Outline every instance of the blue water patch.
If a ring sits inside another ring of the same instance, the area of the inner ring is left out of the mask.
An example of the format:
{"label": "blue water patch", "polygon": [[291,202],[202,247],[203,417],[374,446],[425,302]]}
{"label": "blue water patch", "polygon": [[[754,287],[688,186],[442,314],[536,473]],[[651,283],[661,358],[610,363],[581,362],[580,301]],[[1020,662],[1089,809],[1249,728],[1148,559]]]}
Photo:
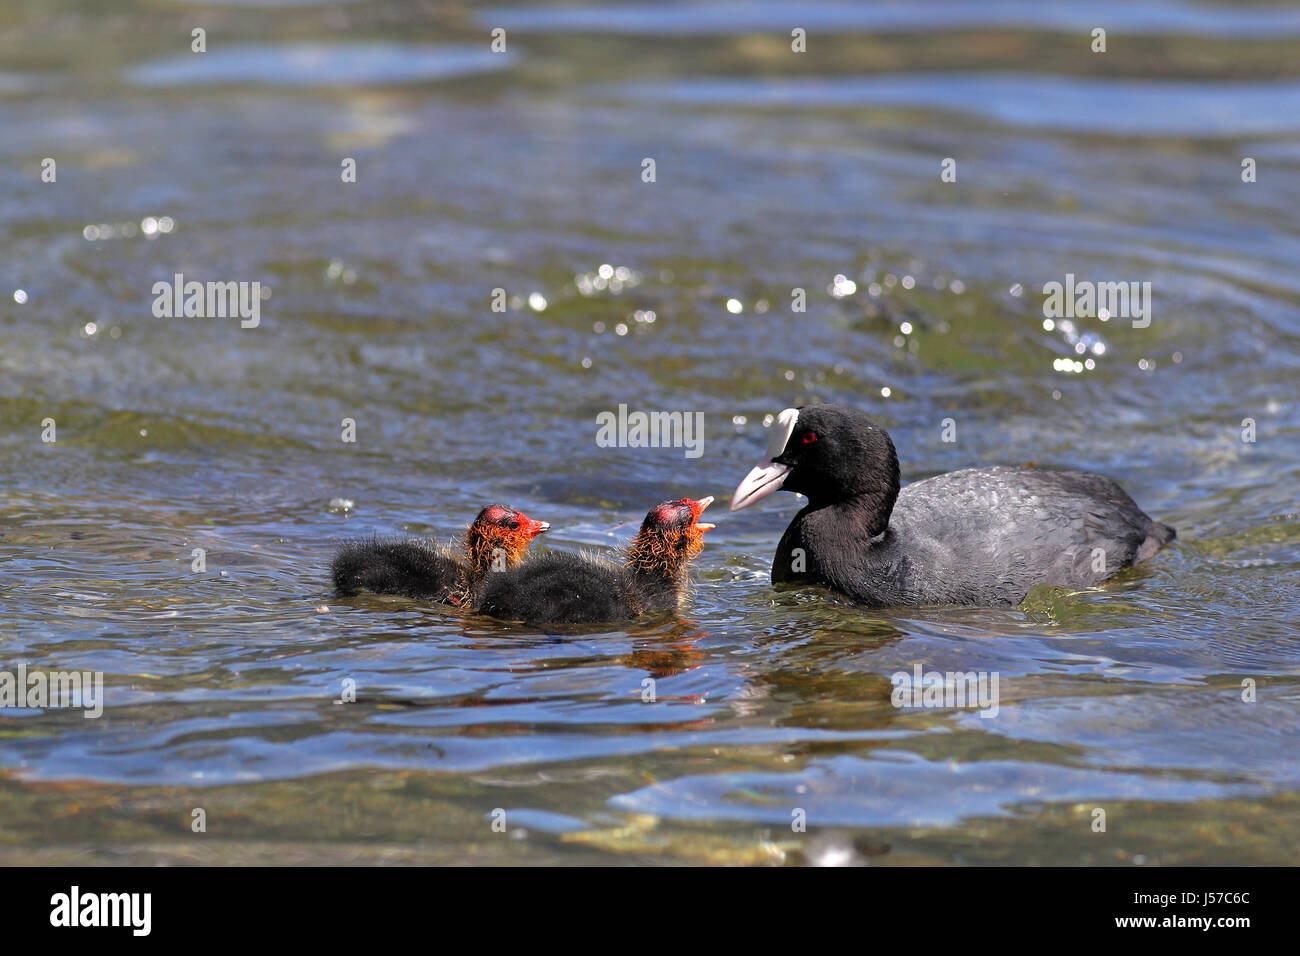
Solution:
{"label": "blue water patch", "polygon": [[[590,829],[591,825],[587,821],[567,815],[540,809],[527,808],[506,809],[504,820],[511,831],[520,828],[531,829],[554,834],[572,833]],[[490,815],[486,819],[493,819]]]}
{"label": "blue water patch", "polygon": [[40,81],[34,76],[24,74],[0,72],[0,95],[28,93],[34,91],[40,87]]}
{"label": "blue water patch", "polygon": [[704,105],[819,107],[910,107],[949,111],[1020,127],[1119,136],[1217,138],[1288,133],[1300,130],[1300,82],[1265,82],[1140,81],[1005,73],[911,73],[805,79],[706,78],[622,86],[616,92],[637,99]]}
{"label": "blue water patch", "polygon": [[929,761],[901,751],[870,760],[845,755],[817,762],[795,772],[718,773],[679,777],[609,799],[610,809],[683,820],[718,819],[789,825],[794,810],[803,809],[808,821],[818,826],[900,827],[950,827],[967,818],[1007,816],[1026,803],[1114,800],[1194,800],[1240,796],[1258,791],[1253,786],[1208,780],[1183,779],[1138,772],[1104,772],[1040,763],[998,760],[963,763]]}
{"label": "blue water patch", "polygon": [[1165,34],[1271,38],[1300,34],[1300,8],[1265,5],[1208,5],[1162,0],[1140,4],[1104,2],[1075,5],[1043,3],[1038,0],[996,0],[974,3],[963,0],[919,0],[907,3],[822,0],[810,3],[777,2],[761,3],[724,1],[698,4],[648,3],[564,7],[494,8],[478,14],[479,24],[535,33],[575,32],[645,35],[733,35],[764,32],[785,34],[799,26],[812,33],[859,31],[865,33],[927,32],[944,33],[960,30],[1046,30],[1088,34],[1099,25],[1116,34]]}
{"label": "blue water patch", "polygon": [[514,52],[495,53],[486,47],[424,46],[387,43],[357,44],[306,43],[290,45],[249,45],[170,57],[132,67],[128,74],[130,81],[140,86],[212,86],[252,84],[287,87],[316,87],[397,84],[452,78],[503,69],[514,63]]}

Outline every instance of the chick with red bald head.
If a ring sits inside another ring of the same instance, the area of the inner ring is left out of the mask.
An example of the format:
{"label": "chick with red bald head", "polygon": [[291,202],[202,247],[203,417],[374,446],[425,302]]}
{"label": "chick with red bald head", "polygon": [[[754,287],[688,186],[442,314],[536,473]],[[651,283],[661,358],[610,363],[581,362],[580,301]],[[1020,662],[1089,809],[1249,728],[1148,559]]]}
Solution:
{"label": "chick with red bald head", "polygon": [[495,504],[482,509],[464,533],[462,554],[438,547],[423,539],[390,540],[372,539],[347,542],[340,547],[330,568],[336,589],[346,596],[363,591],[411,597],[464,607],[473,605],[480,590],[490,574],[519,567],[533,539],[551,526],[503,505]]}
{"label": "chick with red bald head", "polygon": [[689,564],[702,553],[704,533],[715,526],[699,520],[714,498],[665,500],[649,510],[621,565],[598,557],[553,552],[530,561],[516,570],[493,576],[484,585],[478,611],[494,617],[538,625],[587,625],[626,622],[646,615],[679,611],[689,584]]}

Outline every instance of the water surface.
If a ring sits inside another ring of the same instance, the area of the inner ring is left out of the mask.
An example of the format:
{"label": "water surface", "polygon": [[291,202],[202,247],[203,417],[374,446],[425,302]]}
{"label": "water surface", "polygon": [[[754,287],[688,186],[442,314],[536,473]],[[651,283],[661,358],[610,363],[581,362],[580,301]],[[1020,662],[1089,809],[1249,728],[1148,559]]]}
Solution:
{"label": "water surface", "polygon": [[[0,478],[0,649],[5,668],[103,671],[105,712],[0,710],[0,862],[895,863],[1291,863],[1300,849],[1300,638],[1293,601],[1300,574],[1300,320],[1299,7],[1173,3],[1106,6],[1110,52],[1089,52],[1093,5],[907,3],[612,6],[447,7],[363,0],[343,5],[58,2],[10,7],[0,20]],[[668,496],[727,495],[766,445],[765,417],[810,400],[856,404],[892,431],[908,481],[967,465],[1034,461],[1114,474],[1149,513],[1179,528],[1177,545],[1097,592],[1035,593],[1023,608],[862,611],[815,592],[774,592],[769,558],[797,503],[789,494],[714,520],[688,614],[622,631],[547,635],[392,599],[332,595],[324,571],[339,540],[372,533],[453,537],[483,504],[501,500],[554,524],[547,546],[619,548],[650,504]],[[1151,326],[1087,318],[1044,326],[1041,287],[1066,276],[1152,282]],[[189,279],[259,281],[269,290],[256,330],[229,319],[155,319],[152,285],[179,272]],[[1000,675],[1000,712],[895,709],[889,675],[916,665]],[[619,406],[703,413],[705,450],[598,448],[596,414]],[[209,54],[187,52],[194,24],[208,27]],[[790,53],[789,28],[810,29],[809,53]],[[507,28],[509,53],[487,51],[488,29]],[[791,289],[807,289],[807,313],[790,313]],[[57,159],[57,183],[40,181],[43,158]],[[945,157],[957,159],[957,183],[939,181]],[[1242,158],[1256,159],[1258,182],[1242,183]]]}

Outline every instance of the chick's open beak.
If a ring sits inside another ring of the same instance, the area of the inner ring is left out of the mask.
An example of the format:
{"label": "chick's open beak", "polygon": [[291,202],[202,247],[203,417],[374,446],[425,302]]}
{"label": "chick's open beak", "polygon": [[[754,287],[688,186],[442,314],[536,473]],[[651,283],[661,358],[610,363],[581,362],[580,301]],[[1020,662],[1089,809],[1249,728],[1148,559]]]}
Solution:
{"label": "chick's open beak", "polygon": [[695,527],[702,532],[713,530],[716,526],[716,524],[700,522],[699,519],[703,512],[714,500],[714,496],[708,496],[702,499],[691,501],[691,508],[695,522]]}

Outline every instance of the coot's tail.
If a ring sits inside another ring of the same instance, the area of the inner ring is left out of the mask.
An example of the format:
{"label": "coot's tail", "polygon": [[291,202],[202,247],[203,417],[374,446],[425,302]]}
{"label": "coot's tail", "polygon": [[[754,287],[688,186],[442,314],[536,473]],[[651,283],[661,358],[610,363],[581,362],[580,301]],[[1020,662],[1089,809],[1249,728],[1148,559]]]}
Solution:
{"label": "coot's tail", "polygon": [[1151,557],[1164,546],[1176,538],[1176,529],[1171,526],[1152,520],[1147,531],[1147,536],[1138,548],[1134,559],[1135,563],[1144,561]]}

